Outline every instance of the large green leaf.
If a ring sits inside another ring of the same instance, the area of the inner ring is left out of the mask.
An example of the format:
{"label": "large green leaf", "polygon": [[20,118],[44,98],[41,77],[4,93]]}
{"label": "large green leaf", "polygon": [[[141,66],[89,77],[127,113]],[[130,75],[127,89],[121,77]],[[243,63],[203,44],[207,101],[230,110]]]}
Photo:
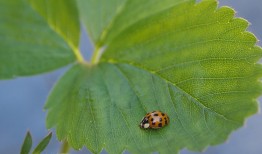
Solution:
{"label": "large green leaf", "polygon": [[[120,153],[125,149],[134,153],[149,153],[155,151],[162,153],[176,153],[183,148],[199,151],[210,145],[214,145],[225,141],[231,132],[243,125],[245,118],[257,112],[258,109],[256,99],[261,93],[262,88],[259,79],[262,75],[262,68],[257,62],[262,56],[262,48],[255,46],[256,40],[253,34],[245,31],[248,25],[244,19],[234,18],[234,10],[224,7],[217,9],[217,3],[213,0],[207,0],[197,4],[190,2],[178,3],[148,16],[127,26],[116,35],[109,35],[105,50],[100,62],[96,65],[76,64],[62,77],[53,90],[46,104],[48,111],[47,128],[56,127],[58,137],[61,141],[67,139],[72,148],[79,149],[85,146],[94,153],[99,153],[103,148],[110,153]],[[146,113],[154,110],[160,110],[167,113],[170,118],[170,125],[160,130],[141,130],[138,125],[141,119]]]}
{"label": "large green leaf", "polygon": [[[73,62],[76,61],[76,56],[80,60],[76,46],[77,47],[79,39],[79,26],[77,13],[72,0],[68,1],[56,1],[49,6],[48,1],[32,1],[33,5],[45,18],[42,17],[32,8],[27,0],[0,0],[0,79],[5,79],[17,76],[22,76],[35,74],[50,71]],[[47,2],[47,4],[43,4],[40,2]],[[47,23],[51,24],[52,30],[50,27]],[[45,9],[45,12],[40,9]],[[64,40],[60,37],[63,36]],[[57,35],[57,33],[61,35],[62,36]]]}

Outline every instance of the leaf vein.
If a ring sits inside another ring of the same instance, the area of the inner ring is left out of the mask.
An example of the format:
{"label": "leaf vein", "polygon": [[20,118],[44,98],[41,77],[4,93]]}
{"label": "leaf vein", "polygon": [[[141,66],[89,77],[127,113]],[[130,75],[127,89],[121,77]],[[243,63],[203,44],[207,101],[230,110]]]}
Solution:
{"label": "leaf vein", "polygon": [[[117,105],[116,107],[121,114],[121,115],[125,122],[125,124],[127,127],[131,135],[131,137],[133,140],[137,148],[137,150],[138,148],[140,152],[141,150],[141,149],[137,144],[137,142],[136,142],[133,134],[131,130],[130,129],[130,125],[128,123],[126,118],[121,111]],[[138,103],[139,101],[141,105],[144,106],[138,97],[135,91],[131,85],[129,80],[128,78],[123,72],[117,65],[112,65],[116,67],[114,68],[118,68],[115,70],[118,70],[123,77],[127,79],[125,80],[129,83],[128,84],[130,87],[134,92],[138,100]]]}
{"label": "leaf vein", "polygon": [[226,58],[207,58],[196,60],[188,61],[180,63],[174,64],[173,65],[162,68],[154,72],[158,73],[171,69],[173,69],[175,67],[179,67],[189,65],[193,65],[193,64],[202,62],[215,60],[228,61],[228,60],[233,61],[231,60],[236,61],[246,61],[247,57],[235,58],[228,58],[224,57]]}
{"label": "leaf vein", "polygon": [[180,81],[175,83],[177,85],[183,84],[193,80],[228,80],[243,79],[248,78],[248,76],[244,77],[208,77],[194,78],[195,77],[191,78],[190,78],[183,80]]}
{"label": "leaf vein", "polygon": [[171,95],[171,90],[172,90],[168,82],[166,82],[166,85],[168,89],[168,93],[170,97],[170,99],[174,108],[176,112],[175,112],[177,116],[178,121],[187,135],[193,139],[192,141],[196,144],[194,145],[198,145],[198,141],[197,143],[196,140],[194,136],[189,132],[188,132],[186,128],[180,119],[180,117],[175,106],[175,103],[172,96]]}
{"label": "leaf vein", "polygon": [[99,144],[98,137],[98,132],[97,131],[98,129],[95,118],[92,105],[91,104],[91,93],[89,89],[87,89],[88,98],[87,102],[89,102],[87,104],[89,105],[90,111],[94,124],[95,129],[94,130],[95,134],[95,138],[96,144],[95,143],[96,147],[96,151],[98,151],[99,147],[98,149],[98,142]]}

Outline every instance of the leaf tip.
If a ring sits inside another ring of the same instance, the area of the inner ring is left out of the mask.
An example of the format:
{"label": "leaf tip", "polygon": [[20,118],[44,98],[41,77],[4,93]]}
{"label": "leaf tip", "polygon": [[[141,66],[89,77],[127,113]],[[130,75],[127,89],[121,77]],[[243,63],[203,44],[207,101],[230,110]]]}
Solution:
{"label": "leaf tip", "polygon": [[20,154],[29,154],[30,151],[32,146],[32,137],[30,131],[28,130],[26,134],[26,136],[23,142],[23,144],[20,151]]}

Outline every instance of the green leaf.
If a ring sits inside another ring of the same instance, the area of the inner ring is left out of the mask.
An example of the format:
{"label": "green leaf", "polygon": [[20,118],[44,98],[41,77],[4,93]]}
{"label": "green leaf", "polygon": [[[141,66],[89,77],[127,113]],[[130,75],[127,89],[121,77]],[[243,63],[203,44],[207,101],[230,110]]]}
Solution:
{"label": "green leaf", "polygon": [[91,38],[96,46],[101,47],[105,42],[107,43],[114,37],[133,24],[140,21],[147,17],[179,4],[186,1],[194,1],[192,0],[152,0],[145,2],[141,3],[141,0],[110,0],[110,2],[107,0],[77,0],[81,18],[82,18],[84,23]]}
{"label": "green leaf", "polygon": [[[224,142],[232,131],[242,126],[246,118],[257,112],[258,106],[256,99],[261,93],[262,87],[259,80],[262,76],[262,67],[257,62],[262,56],[262,49],[254,44],[257,40],[254,35],[246,31],[248,24],[244,19],[234,18],[234,11],[227,7],[217,8],[216,0],[206,0],[196,4],[191,1],[178,3],[154,13],[128,25],[114,35],[107,34],[105,50],[98,65],[76,64],[62,77],[53,90],[49,97],[45,107],[48,111],[47,122],[47,128],[56,127],[57,135],[59,140],[67,140],[73,148],[79,149],[85,146],[94,153],[98,153],[104,148],[107,152],[115,154],[120,153],[126,149],[132,153],[150,153],[156,151],[163,153],[175,153],[184,148],[199,152],[210,145],[214,145]],[[170,125],[158,130],[144,130],[139,128],[140,121],[145,114],[154,110],[160,110],[168,114],[170,118]],[[148,3],[144,3],[133,8],[145,7]],[[114,23],[119,19],[115,19],[120,16],[124,9],[114,18]],[[150,12],[151,8],[146,10]]]}
{"label": "green leaf", "polygon": [[50,140],[52,136],[52,133],[50,133],[37,145],[38,146],[34,149],[33,154],[40,154],[46,147],[49,143]]}
{"label": "green leaf", "polygon": [[21,148],[20,154],[29,154],[30,150],[32,146],[32,138],[30,132],[28,131],[24,140],[23,144]]}
{"label": "green leaf", "polygon": [[[77,55],[74,54],[75,49],[72,47],[77,46],[79,38],[79,28],[76,20],[77,16],[74,10],[74,6],[68,1],[60,1],[51,6],[43,4],[41,8],[45,8],[48,7],[46,16],[44,15],[45,19],[39,15],[30,5],[26,0],[17,0],[13,1],[5,0],[0,0],[0,75],[0,79],[6,79],[21,76],[31,75],[41,73],[53,70],[66,65],[75,61]],[[44,14],[38,5],[43,1],[34,1],[33,4],[36,9],[39,9],[40,14]],[[59,18],[58,17],[61,13],[55,12],[64,9],[64,15]],[[62,35],[65,40],[52,30],[53,29],[61,35]],[[57,22],[57,26],[52,26],[55,20]],[[48,26],[46,19],[51,25],[52,29]],[[68,10],[72,10],[71,12],[65,13]],[[48,16],[50,12],[52,16]],[[74,24],[69,24],[73,21]],[[59,7],[56,6],[60,3]],[[73,18],[72,21],[69,19]]]}

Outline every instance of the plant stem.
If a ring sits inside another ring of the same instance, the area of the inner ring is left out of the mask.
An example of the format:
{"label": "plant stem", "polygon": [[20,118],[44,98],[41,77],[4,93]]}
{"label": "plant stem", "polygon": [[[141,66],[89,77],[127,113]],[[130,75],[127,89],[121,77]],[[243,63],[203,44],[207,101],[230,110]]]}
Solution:
{"label": "plant stem", "polygon": [[84,61],[84,59],[79,50],[77,50],[77,53],[75,50],[76,59],[80,62]]}
{"label": "plant stem", "polygon": [[67,140],[63,141],[60,151],[60,154],[65,154],[69,153],[70,147],[67,141],[65,141]]}
{"label": "plant stem", "polygon": [[79,62],[83,62],[84,60],[79,50],[77,49],[76,48],[74,52],[76,56],[76,57]]}
{"label": "plant stem", "polygon": [[101,53],[100,48],[96,47],[95,48],[95,49],[91,58],[91,64],[95,64],[98,63],[100,56],[100,51]]}
{"label": "plant stem", "polygon": [[73,45],[74,44],[69,42],[68,41],[69,45],[73,51],[74,55],[75,54],[77,61],[82,62],[84,61],[84,59],[79,49]]}

